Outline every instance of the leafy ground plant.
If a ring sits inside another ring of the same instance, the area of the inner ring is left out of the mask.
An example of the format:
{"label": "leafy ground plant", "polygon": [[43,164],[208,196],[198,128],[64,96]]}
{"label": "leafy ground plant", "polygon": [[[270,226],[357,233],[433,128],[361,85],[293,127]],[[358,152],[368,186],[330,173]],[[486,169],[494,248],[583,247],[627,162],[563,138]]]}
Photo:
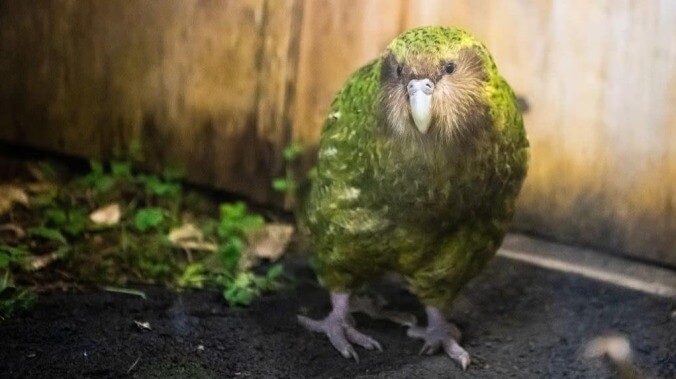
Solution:
{"label": "leafy ground plant", "polygon": [[22,312],[30,307],[35,302],[35,295],[31,292],[25,289],[18,288],[14,285],[11,270],[11,265],[20,265],[24,263],[28,255],[26,251],[21,249],[4,245],[0,245],[0,319],[8,318]]}
{"label": "leafy ground plant", "polygon": [[259,274],[253,272],[245,266],[244,259],[250,248],[248,241],[250,235],[254,232],[265,226],[265,221],[260,215],[249,213],[244,202],[224,203],[220,207],[220,218],[217,224],[212,224],[205,227],[214,238],[216,242],[211,249],[216,254],[208,256],[200,262],[190,264],[185,267],[183,274],[179,279],[179,285],[195,287],[214,286],[222,289],[223,296],[231,305],[245,305],[264,292],[277,288],[279,279],[283,271],[281,264],[275,264],[269,267],[265,273]]}
{"label": "leafy ground plant", "polygon": [[[181,184],[180,170],[168,169],[158,176],[137,170],[133,158],[109,162],[91,161],[87,172],[81,175],[65,174],[56,179],[46,179],[45,171],[51,172],[59,171],[44,164],[31,166],[29,179],[13,182],[12,189],[25,192],[30,201],[21,201],[0,212],[0,316],[9,317],[30,306],[35,296],[27,288],[36,290],[56,284],[63,286],[86,283],[116,286],[121,288],[130,283],[160,284],[175,287],[218,288],[230,304],[245,305],[264,292],[275,289],[282,273],[282,266],[274,265],[267,270],[253,269],[241,263],[249,250],[248,234],[266,226],[263,216],[251,213],[243,202],[226,203],[217,208],[215,201],[197,191],[186,191]],[[184,230],[190,225],[191,240],[179,242],[172,237],[177,231]],[[11,226],[12,232],[3,231],[3,226]]]}
{"label": "leafy ground plant", "polygon": [[241,269],[241,265],[247,233],[254,231],[264,226],[264,219],[259,215],[248,214],[245,203],[239,202],[232,204],[223,204],[220,208],[220,222],[218,226],[218,236],[220,240],[218,254],[223,270],[217,273],[217,282],[224,289],[223,293],[226,300],[233,304],[247,304],[262,292],[273,289],[277,280],[281,273],[281,265],[276,265],[270,268],[263,277]]}
{"label": "leafy ground plant", "polygon": [[283,155],[285,163],[285,173],[284,177],[275,178],[272,183],[272,188],[285,194],[285,206],[288,208],[293,208],[296,204],[297,201],[298,179],[294,169],[294,163],[302,154],[304,150],[303,146],[299,143],[293,143],[283,149]]}

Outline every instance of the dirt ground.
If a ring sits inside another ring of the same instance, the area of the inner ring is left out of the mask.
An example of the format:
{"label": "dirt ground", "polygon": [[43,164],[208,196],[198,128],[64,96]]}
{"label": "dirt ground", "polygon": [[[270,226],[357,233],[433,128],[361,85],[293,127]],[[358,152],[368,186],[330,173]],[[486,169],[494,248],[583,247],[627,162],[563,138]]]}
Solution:
{"label": "dirt ground", "polygon": [[[41,296],[37,306],[25,316],[0,322],[0,378],[75,378],[79,377],[192,378],[250,377],[254,378],[355,377],[400,378],[424,377],[515,378],[601,378],[613,376],[614,370],[603,360],[586,360],[582,354],[586,342],[599,335],[619,333],[629,336],[636,364],[649,377],[672,378],[676,375],[676,321],[673,301],[636,292],[571,275],[550,271],[499,257],[492,261],[486,271],[466,288],[456,302],[452,317],[465,333],[464,344],[474,360],[465,374],[445,356],[422,357],[417,355],[422,342],[406,338],[404,328],[386,321],[374,321],[358,314],[356,318],[359,328],[379,340],[385,348],[383,353],[360,350],[361,364],[346,360],[339,356],[324,337],[304,331],[296,323],[295,315],[299,312],[322,317],[329,307],[327,294],[315,284],[310,270],[302,265],[293,267],[298,283],[295,287],[260,299],[248,308],[228,309],[219,293],[204,291],[176,293],[161,288],[143,287],[148,299],[94,290],[77,293],[58,293]],[[390,307],[415,312],[421,319],[422,309],[413,296],[398,287],[384,285],[381,289],[390,301]],[[143,330],[134,324],[134,320],[149,323],[153,330]]]}

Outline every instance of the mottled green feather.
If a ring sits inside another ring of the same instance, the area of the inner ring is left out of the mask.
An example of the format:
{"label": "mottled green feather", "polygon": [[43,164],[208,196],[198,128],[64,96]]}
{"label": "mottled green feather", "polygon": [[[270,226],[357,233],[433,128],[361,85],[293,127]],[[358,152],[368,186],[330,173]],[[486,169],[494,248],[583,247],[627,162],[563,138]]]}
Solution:
{"label": "mottled green feather", "polygon": [[446,308],[465,283],[477,274],[498,248],[514,212],[514,204],[527,170],[528,146],[521,116],[512,90],[500,76],[487,49],[469,34],[458,29],[434,27],[412,29],[394,40],[387,48],[397,57],[425,54],[433,58],[457,54],[460,49],[470,47],[479,52],[488,77],[484,93],[492,124],[474,148],[464,149],[452,144],[429,143],[408,147],[384,133],[378,111],[380,85],[381,59],[375,60],[353,74],[336,97],[322,131],[316,174],[306,208],[306,217],[316,252],[316,268],[321,283],[332,291],[355,289],[387,271],[399,272],[408,280],[412,289],[425,304]]}

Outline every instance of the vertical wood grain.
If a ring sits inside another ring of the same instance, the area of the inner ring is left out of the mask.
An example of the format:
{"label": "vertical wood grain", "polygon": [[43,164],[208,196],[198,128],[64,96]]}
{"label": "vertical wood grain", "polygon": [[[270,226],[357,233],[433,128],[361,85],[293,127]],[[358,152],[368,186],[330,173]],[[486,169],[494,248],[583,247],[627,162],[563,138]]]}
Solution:
{"label": "vertical wood grain", "polygon": [[289,138],[288,86],[295,80],[296,67],[288,52],[297,39],[298,8],[301,1],[250,0],[90,1],[0,2],[0,74],[7,79],[0,82],[0,138],[11,141],[88,157],[110,156],[126,147],[133,140],[140,140],[144,146],[148,167],[158,169],[169,164],[183,167],[191,180],[213,185],[263,201],[271,199],[270,179],[282,173],[281,150]]}

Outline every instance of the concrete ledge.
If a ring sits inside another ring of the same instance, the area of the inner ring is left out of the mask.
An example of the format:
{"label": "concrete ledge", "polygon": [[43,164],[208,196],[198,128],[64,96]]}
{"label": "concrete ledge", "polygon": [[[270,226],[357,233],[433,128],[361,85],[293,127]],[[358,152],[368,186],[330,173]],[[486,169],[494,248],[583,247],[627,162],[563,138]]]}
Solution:
{"label": "concrete ledge", "polygon": [[668,269],[639,262],[628,260],[621,257],[604,254],[594,250],[575,247],[545,241],[518,234],[510,234],[505,239],[498,255],[544,268],[569,273],[635,290],[666,297],[676,297],[676,272]]}

